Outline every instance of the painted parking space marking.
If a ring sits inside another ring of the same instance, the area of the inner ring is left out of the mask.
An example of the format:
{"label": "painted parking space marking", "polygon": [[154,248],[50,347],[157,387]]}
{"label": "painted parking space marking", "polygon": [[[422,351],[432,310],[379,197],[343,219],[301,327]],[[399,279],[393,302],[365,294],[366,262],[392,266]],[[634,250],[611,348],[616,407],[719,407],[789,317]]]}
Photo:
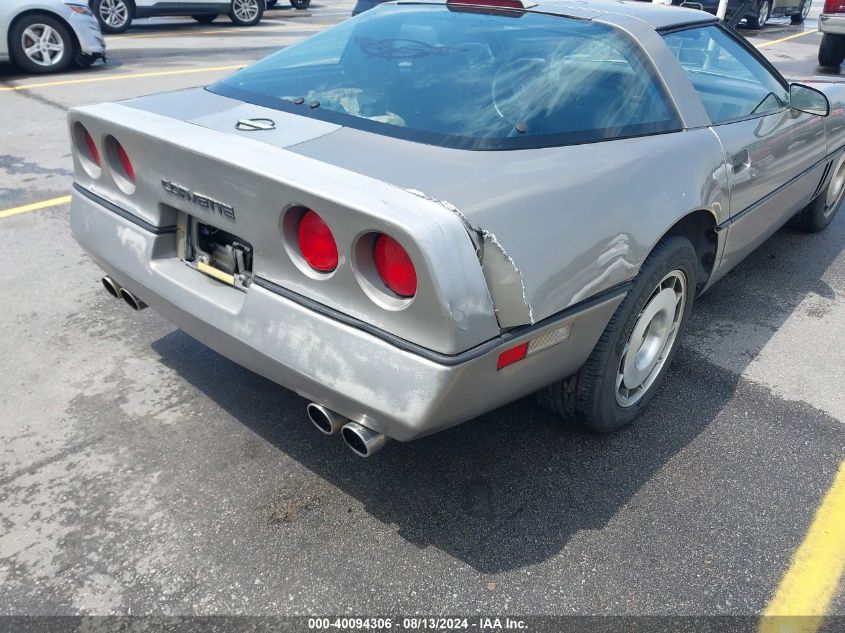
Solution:
{"label": "painted parking space marking", "polygon": [[68,203],[72,200],[70,195],[60,197],[20,206],[0,211],[0,219],[53,207],[63,205]]}
{"label": "painted parking space marking", "polygon": [[0,92],[10,92],[27,90],[31,89],[83,84],[157,77],[184,75],[201,73],[230,71],[242,68],[251,62],[243,62],[238,64],[223,66],[194,68],[166,71],[157,71],[138,73],[130,73],[97,77],[88,77],[84,78],[42,82],[30,84],[0,87]]}
{"label": "painted parking space marking", "polygon": [[777,39],[769,41],[762,42],[759,44],[753,44],[757,48],[761,48],[784,42],[790,40],[808,35],[819,34],[819,31],[811,30],[807,30]]}
{"label": "painted parking space marking", "polygon": [[821,503],[802,543],[794,556],[791,564],[772,599],[763,613],[759,629],[759,633],[814,633],[819,630],[845,570],[845,461],[840,466],[833,483]]}

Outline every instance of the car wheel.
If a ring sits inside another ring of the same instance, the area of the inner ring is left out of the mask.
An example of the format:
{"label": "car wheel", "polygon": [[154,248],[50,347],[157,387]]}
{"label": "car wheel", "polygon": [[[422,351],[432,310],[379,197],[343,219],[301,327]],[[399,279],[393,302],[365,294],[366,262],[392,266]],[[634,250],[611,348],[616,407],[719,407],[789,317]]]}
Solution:
{"label": "car wheel", "polygon": [[791,23],[795,25],[803,23],[807,17],[811,8],[812,0],[804,0],[800,7],[799,13],[791,15]]}
{"label": "car wheel", "polygon": [[751,17],[747,17],[747,23],[750,28],[758,30],[763,28],[768,21],[770,16],[771,8],[769,1],[763,1],[757,8],[755,14]]}
{"label": "car wheel", "polygon": [[94,0],[92,9],[98,21],[103,32],[111,34],[124,32],[128,29],[134,16],[135,8],[132,0]]}
{"label": "car wheel", "polygon": [[691,311],[696,287],[697,255],[691,243],[685,237],[674,236],[663,239],[645,261],[632,289],[618,307],[587,361],[578,373],[547,388],[541,398],[563,417],[574,420],[593,431],[606,433],[618,430],[630,424],[651,399],[662,381],[672,361]]}
{"label": "car wheel", "polygon": [[820,66],[825,67],[835,68],[839,67],[845,58],[845,36],[836,34],[824,33],[819,47],[818,60]]}
{"label": "car wheel", "polygon": [[305,10],[310,6],[311,0],[289,0],[291,6],[298,10]]}
{"label": "car wheel", "polygon": [[278,2],[278,0],[267,0],[267,9],[275,7]]}
{"label": "car wheel", "polygon": [[828,226],[834,218],[845,197],[845,153],[836,162],[828,186],[806,207],[793,218],[792,225],[807,232],[819,232]]}
{"label": "car wheel", "polygon": [[201,15],[195,15],[191,16],[196,22],[203,24],[208,24],[213,22],[218,16],[217,14],[203,14]]}
{"label": "car wheel", "polygon": [[12,60],[26,72],[37,74],[62,71],[70,64],[74,57],[74,41],[65,26],[55,18],[42,14],[30,14],[16,22],[10,38]]}
{"label": "car wheel", "polygon": [[263,16],[264,8],[264,0],[232,0],[229,16],[232,22],[240,26],[252,26],[258,24]]}

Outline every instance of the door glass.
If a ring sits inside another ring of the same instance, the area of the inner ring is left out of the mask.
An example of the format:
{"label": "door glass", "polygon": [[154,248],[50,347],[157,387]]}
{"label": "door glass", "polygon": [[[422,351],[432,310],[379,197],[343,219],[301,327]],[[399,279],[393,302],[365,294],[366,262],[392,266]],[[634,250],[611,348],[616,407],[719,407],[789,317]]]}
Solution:
{"label": "door glass", "polygon": [[768,114],[782,110],[788,105],[788,91],[765,67],[737,42],[715,25],[667,34],[664,38],[687,73],[713,123],[718,123]]}

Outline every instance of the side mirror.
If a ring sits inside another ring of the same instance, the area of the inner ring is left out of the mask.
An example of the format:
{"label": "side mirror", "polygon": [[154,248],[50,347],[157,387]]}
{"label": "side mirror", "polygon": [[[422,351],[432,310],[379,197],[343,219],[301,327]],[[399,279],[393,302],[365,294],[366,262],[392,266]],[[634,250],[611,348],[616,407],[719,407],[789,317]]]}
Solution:
{"label": "side mirror", "polygon": [[818,90],[809,86],[793,82],[790,86],[790,108],[798,111],[821,116],[828,116],[830,109],[829,101],[825,94]]}

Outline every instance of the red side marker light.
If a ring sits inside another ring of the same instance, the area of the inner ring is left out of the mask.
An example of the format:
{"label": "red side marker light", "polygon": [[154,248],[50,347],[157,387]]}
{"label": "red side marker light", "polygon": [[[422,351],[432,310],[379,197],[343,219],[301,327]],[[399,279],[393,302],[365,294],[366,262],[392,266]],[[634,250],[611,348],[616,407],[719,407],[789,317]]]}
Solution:
{"label": "red side marker light", "polygon": [[500,370],[507,366],[517,362],[525,358],[527,354],[529,343],[525,342],[516,346],[501,352],[498,358],[497,366],[497,370]]}

